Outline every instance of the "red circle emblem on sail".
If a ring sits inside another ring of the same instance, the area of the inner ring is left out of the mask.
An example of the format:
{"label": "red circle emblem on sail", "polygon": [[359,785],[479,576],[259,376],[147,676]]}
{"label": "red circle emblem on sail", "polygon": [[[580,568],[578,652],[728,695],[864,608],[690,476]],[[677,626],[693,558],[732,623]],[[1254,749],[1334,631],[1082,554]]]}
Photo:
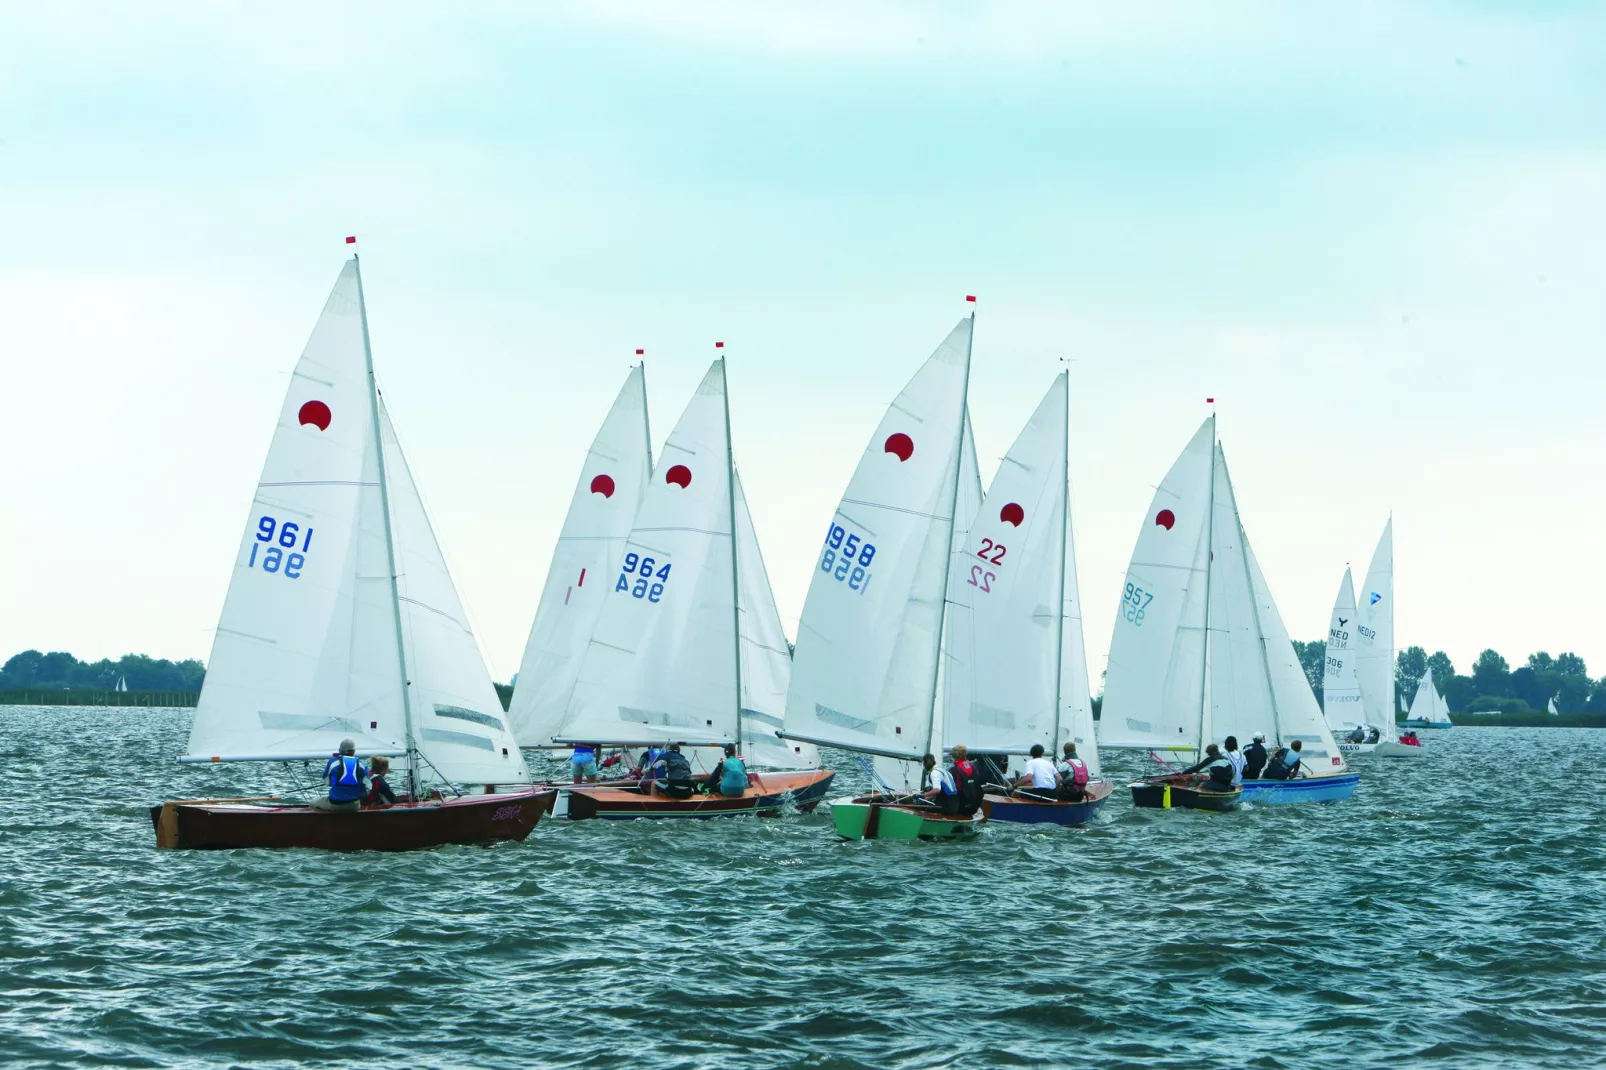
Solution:
{"label": "red circle emblem on sail", "polygon": [[601,495],[610,499],[616,488],[614,480],[608,474],[599,474],[593,478],[590,484],[590,492]]}
{"label": "red circle emblem on sail", "polygon": [[1173,528],[1175,521],[1174,513],[1168,509],[1162,509],[1157,515],[1155,519],[1155,524],[1164,527],[1169,531]]}
{"label": "red circle emblem on sail", "polygon": [[1018,503],[1007,503],[1000,512],[1000,520],[1017,527],[1024,521],[1024,510]]}
{"label": "red circle emblem on sail", "polygon": [[899,431],[888,437],[884,445],[884,451],[896,455],[902,463],[911,457],[914,450],[914,445],[911,437]]}
{"label": "red circle emblem on sail", "polygon": [[305,403],[300,407],[298,415],[299,423],[304,426],[310,424],[316,425],[320,430],[327,430],[332,420],[332,414],[330,409],[323,401],[313,400]]}
{"label": "red circle emblem on sail", "polygon": [[665,480],[667,484],[676,484],[683,488],[687,488],[692,480],[692,474],[688,467],[678,464],[671,467],[666,474]]}

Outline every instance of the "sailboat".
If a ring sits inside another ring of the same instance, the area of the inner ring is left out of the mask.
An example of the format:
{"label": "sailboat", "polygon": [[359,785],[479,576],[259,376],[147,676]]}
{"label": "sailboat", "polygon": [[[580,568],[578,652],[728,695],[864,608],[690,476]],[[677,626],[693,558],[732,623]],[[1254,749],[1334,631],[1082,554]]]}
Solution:
{"label": "sailboat", "polygon": [[1559,715],[1559,711],[1556,705],[1555,698],[1553,695],[1551,698],[1547,700],[1546,712],[1550,715],[1555,716]]}
{"label": "sailboat", "polygon": [[[943,730],[948,740],[966,743],[973,753],[1024,755],[1039,744],[1053,761],[1065,741],[1074,739],[1092,777],[1097,776],[1098,762],[1087,682],[1068,503],[1068,373],[1061,372],[1004,458],[949,575]],[[1112,790],[1108,780],[1090,779],[1084,800],[1054,802],[1006,791],[989,795],[992,820],[1080,825],[1094,818]]]}
{"label": "sailboat", "polygon": [[[764,572],[731,449],[725,361],[715,359],[665,445],[617,559],[604,576],[606,594],[586,646],[564,716],[551,738],[558,745],[721,747],[729,742],[743,749],[751,737],[764,736],[766,757],[776,750],[774,688],[784,688],[787,670],[778,657],[786,648],[778,617],[759,625],[763,610],[774,612],[773,598],[743,602]],[[740,796],[698,795],[685,799],[598,784],[578,786],[569,792],[569,818],[701,818],[778,810],[790,799],[802,810],[819,804],[834,775],[826,769],[750,772],[748,789]],[[769,711],[749,705],[759,694],[770,696]]]}
{"label": "sailboat", "polygon": [[1273,744],[1301,743],[1305,778],[1283,781],[1245,779],[1240,791],[1209,791],[1193,778],[1157,776],[1130,785],[1137,806],[1221,810],[1234,808],[1241,797],[1269,803],[1326,801],[1350,797],[1357,782],[1335,744],[1297,658],[1241,523],[1231,480],[1212,416],[1204,422],[1157,490],[1143,524],[1127,574],[1110,652],[1099,746],[1202,756],[1206,743],[1231,735],[1242,741],[1263,730]]}
{"label": "sailboat", "polygon": [[1425,672],[1420,681],[1408,717],[1403,723],[1404,727],[1441,729],[1449,729],[1454,727],[1447,704],[1433,682],[1431,672]]}
{"label": "sailboat", "polygon": [[651,452],[644,364],[634,365],[587,453],[553,557],[524,652],[508,713],[510,725],[522,749],[555,747],[553,739],[561,727],[595,624],[613,587],[611,569],[617,566],[651,473]]}
{"label": "sailboat", "polygon": [[1392,521],[1389,517],[1372,556],[1357,605],[1357,617],[1354,640],[1356,651],[1357,681],[1361,689],[1363,717],[1366,723],[1379,729],[1381,738],[1372,751],[1377,757],[1420,758],[1422,747],[1399,742],[1399,725],[1394,711],[1397,699],[1395,674]]}
{"label": "sailboat", "polygon": [[255,800],[172,801],[151,809],[160,847],[298,847],[394,850],[525,838],[556,797],[550,790],[494,793],[498,785],[527,785],[529,780],[375,381],[358,260],[347,261],[294,371],[235,562],[183,762],[275,761],[313,763],[318,772],[346,737],[355,741],[359,755],[394,757],[411,802],[347,813]]}
{"label": "sailboat", "polygon": [[[943,739],[937,727],[939,682],[962,460],[973,315],[961,321],[892,402],[866,448],[826,531],[801,618],[782,732],[785,738],[835,747],[896,762],[919,763],[928,751],[941,755]],[[976,817],[945,816],[912,793],[889,791],[842,798],[831,802],[835,831],[848,838],[942,838],[974,834],[989,804]]]}
{"label": "sailboat", "polygon": [[126,680],[126,675],[120,675],[115,690],[119,693],[125,693],[129,691]]}
{"label": "sailboat", "polygon": [[[1323,681],[1323,707],[1328,726],[1343,754],[1369,753],[1377,744],[1363,740],[1366,726],[1356,666],[1356,652],[1353,642],[1356,626],[1356,609],[1351,571],[1347,566],[1333,607],[1325,650]],[[1363,736],[1362,741],[1350,738],[1359,728]]]}

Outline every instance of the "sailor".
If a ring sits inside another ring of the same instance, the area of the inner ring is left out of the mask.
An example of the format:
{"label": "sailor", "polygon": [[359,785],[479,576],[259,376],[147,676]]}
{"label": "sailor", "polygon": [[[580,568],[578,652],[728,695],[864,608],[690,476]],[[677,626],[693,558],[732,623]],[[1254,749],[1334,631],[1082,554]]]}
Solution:
{"label": "sailor", "polygon": [[949,771],[938,766],[934,754],[928,753],[923,756],[922,767],[921,793],[924,798],[931,801],[945,814],[958,814],[959,797],[957,784]]}
{"label": "sailor", "polygon": [[1090,771],[1086,763],[1077,755],[1075,742],[1064,743],[1062,759],[1056,768],[1061,777],[1059,796],[1064,801],[1081,801],[1086,795],[1086,786],[1090,778]]}
{"label": "sailor", "polygon": [[1348,742],[1354,744],[1362,744],[1366,739],[1366,735],[1365,726],[1357,724],[1348,736]]}
{"label": "sailor", "polygon": [[682,754],[680,743],[672,743],[660,756],[648,772],[651,785],[671,798],[682,799],[690,798],[694,789],[691,766]]}
{"label": "sailor", "polygon": [[1374,726],[1369,729],[1365,742],[1371,744],[1379,742],[1381,735],[1381,730]]}
{"label": "sailor", "polygon": [[343,811],[355,811],[359,809],[369,775],[368,771],[355,756],[355,742],[348,738],[340,742],[338,752],[327,761],[323,778],[329,785],[327,796],[316,798],[310,804],[314,809]]}
{"label": "sailor", "polygon": [[645,782],[650,780],[652,776],[652,770],[664,753],[664,748],[654,745],[649,745],[643,753],[639,765],[631,771],[632,775]]}
{"label": "sailor", "polygon": [[958,795],[958,814],[967,817],[973,815],[981,806],[983,791],[975,766],[968,758],[968,748],[963,744],[956,744],[949,750],[953,763],[949,768],[949,774],[953,778]]}
{"label": "sailor", "polygon": [[1300,775],[1302,741],[1295,739],[1289,745],[1289,752],[1285,760],[1288,767],[1287,779],[1292,779]]}
{"label": "sailor", "polygon": [[1234,766],[1217,745],[1213,743],[1206,746],[1206,755],[1193,765],[1179,771],[1178,775],[1188,775],[1204,772],[1205,776],[1200,789],[1210,791],[1232,791],[1234,786]]}
{"label": "sailor", "polygon": [[581,744],[575,746],[571,759],[572,782],[578,784],[585,780],[594,784],[597,779],[597,755],[599,748],[593,744]]}
{"label": "sailor", "polygon": [[1235,736],[1229,735],[1224,741],[1225,756],[1231,764],[1233,769],[1232,786],[1241,788],[1246,761],[1245,757],[1238,747],[1238,743]]}
{"label": "sailor", "polygon": [[370,760],[371,771],[370,789],[364,801],[365,806],[386,806],[396,804],[397,798],[386,778],[390,768],[389,758],[383,756],[375,756]]}
{"label": "sailor", "polygon": [[1057,799],[1061,777],[1054,764],[1044,757],[1045,749],[1040,743],[1032,745],[1029,758],[1024,767],[1022,775],[1014,781],[1012,786],[1018,789],[1025,785],[1029,796],[1048,801]]}
{"label": "sailor", "polygon": [[1249,747],[1244,750],[1245,766],[1242,775],[1242,779],[1259,779],[1268,761],[1268,751],[1264,744],[1265,732],[1256,732]]}
{"label": "sailor", "polygon": [[748,786],[748,777],[743,759],[737,755],[735,744],[726,744],[724,748],[724,757],[711,774],[708,781],[710,792],[728,796],[741,796]]}

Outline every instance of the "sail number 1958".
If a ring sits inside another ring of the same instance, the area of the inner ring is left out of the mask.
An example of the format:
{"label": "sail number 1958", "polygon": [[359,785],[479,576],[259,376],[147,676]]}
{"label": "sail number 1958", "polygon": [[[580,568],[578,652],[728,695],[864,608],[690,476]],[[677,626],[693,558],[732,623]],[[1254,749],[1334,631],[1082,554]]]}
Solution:
{"label": "sail number 1958", "polygon": [[861,536],[848,532],[842,525],[832,524],[829,528],[819,566],[820,570],[862,595],[870,584],[872,577],[869,570],[876,553],[875,546],[862,540]]}
{"label": "sail number 1958", "polygon": [[1122,609],[1122,617],[1136,626],[1141,627],[1147,608],[1155,596],[1130,582],[1125,585]]}
{"label": "sail number 1958", "polygon": [[280,523],[272,516],[263,516],[259,520],[247,563],[247,568],[259,568],[268,574],[281,574],[291,579],[300,578],[314,530],[311,526],[304,529],[294,521]]}

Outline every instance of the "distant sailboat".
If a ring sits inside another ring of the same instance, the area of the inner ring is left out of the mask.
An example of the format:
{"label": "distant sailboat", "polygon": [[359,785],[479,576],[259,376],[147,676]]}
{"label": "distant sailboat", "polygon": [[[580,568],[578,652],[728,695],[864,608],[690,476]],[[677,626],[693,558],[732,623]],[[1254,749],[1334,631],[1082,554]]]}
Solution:
{"label": "distant sailboat", "polygon": [[1325,650],[1323,682],[1323,707],[1328,726],[1343,753],[1362,753],[1371,751],[1376,744],[1348,738],[1359,728],[1364,730],[1365,718],[1357,673],[1353,638],[1357,627],[1355,602],[1351,572],[1347,567],[1333,608]]}
{"label": "distant sailboat", "polygon": [[[1234,734],[1240,742],[1263,730],[1276,745],[1300,741],[1306,777],[1292,780],[1244,780],[1241,796],[1268,803],[1327,801],[1350,797],[1357,782],[1337,748],[1300,665],[1243,529],[1222,448],[1215,441],[1215,418],[1207,418],[1159,488],[1144,521],[1128,572],[1110,654],[1100,732],[1100,746],[1202,756],[1206,744]],[[1223,810],[1237,804],[1239,792],[1209,791],[1183,777],[1163,776],[1132,784],[1135,805]]]}
{"label": "distant sailboat", "polygon": [[125,693],[130,689],[128,688],[125,675],[120,675],[114,691],[121,693]]}
{"label": "distant sailboat", "polygon": [[[940,756],[939,680],[965,439],[966,399],[974,319],[967,316],[954,329],[894,400],[870,440],[827,529],[801,618],[783,732],[786,737],[900,762],[919,763],[928,751]],[[946,816],[909,794],[891,792],[849,797],[832,802],[832,818],[838,834],[848,838],[942,838],[975,833],[979,816]]]}
{"label": "distant sailboat", "polygon": [[[753,623],[743,624],[742,592],[756,586],[759,577],[740,578],[744,567],[763,574],[755,539],[745,552],[740,544],[753,529],[732,458],[724,358],[714,361],[667,441],[635,515],[620,556],[604,575],[606,593],[581,661],[566,711],[551,741],[563,745],[718,747],[729,742],[743,749],[752,733],[761,732],[767,754],[778,750],[775,733],[776,713],[748,705],[756,692],[742,681],[744,670],[764,669],[762,693],[770,700],[786,670],[775,659],[784,642],[777,619],[762,623],[763,605],[750,606]],[[790,798],[805,809],[818,803],[833,777],[828,770],[752,773],[749,788],[741,796],[697,795],[685,800],[598,784],[570,791],[569,818],[694,818],[774,811]]]}
{"label": "distant sailboat", "polygon": [[1448,729],[1454,726],[1446,703],[1433,681],[1431,673],[1427,672],[1422,676],[1407,719],[1402,724],[1407,727],[1439,729]]}
{"label": "distant sailboat", "polygon": [[1546,712],[1550,715],[1560,715],[1553,695],[1547,702]]}
{"label": "distant sailboat", "polygon": [[239,801],[171,802],[153,809],[159,845],[184,847],[290,846],[394,850],[525,837],[556,797],[553,791],[466,795],[529,780],[374,379],[358,261],[346,263],[292,378],[234,567],[183,762],[324,761],[349,737],[361,756],[392,755],[418,803],[336,814],[303,806],[255,806]]}
{"label": "distant sailboat", "polygon": [[1376,547],[1357,601],[1357,616],[1354,640],[1356,651],[1356,670],[1365,722],[1381,730],[1381,743],[1397,740],[1395,715],[1394,585],[1393,580],[1392,521],[1390,516]]}

